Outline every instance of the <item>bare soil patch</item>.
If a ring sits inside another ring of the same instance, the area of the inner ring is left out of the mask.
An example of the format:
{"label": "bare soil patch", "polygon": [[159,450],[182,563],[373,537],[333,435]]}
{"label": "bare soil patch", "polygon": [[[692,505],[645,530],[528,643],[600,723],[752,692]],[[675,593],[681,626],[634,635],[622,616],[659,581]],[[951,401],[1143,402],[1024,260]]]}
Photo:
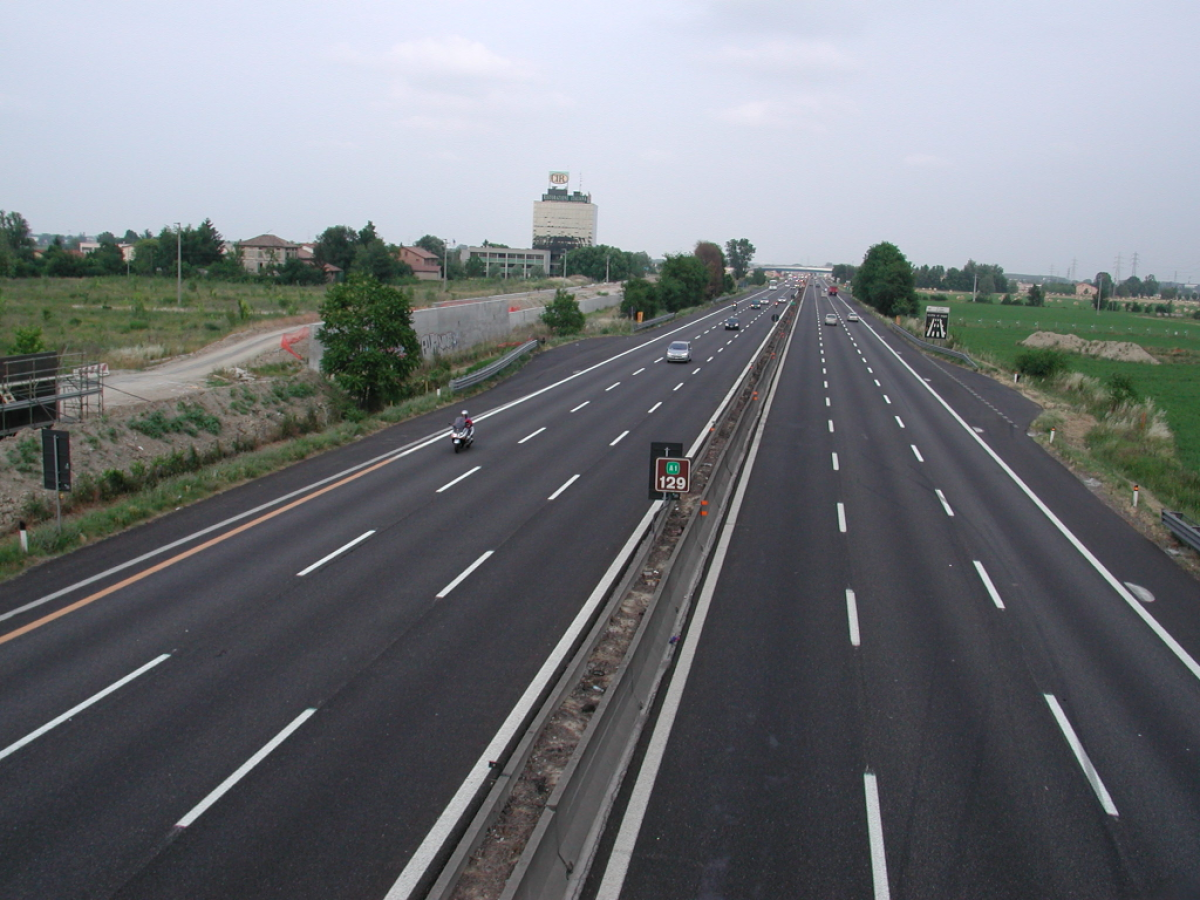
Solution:
{"label": "bare soil patch", "polygon": [[1084,339],[1075,335],[1038,331],[1026,338],[1021,344],[1033,348],[1041,348],[1052,347],[1075,353],[1120,361],[1159,364],[1159,360],[1139,345],[1129,341],[1093,341]]}

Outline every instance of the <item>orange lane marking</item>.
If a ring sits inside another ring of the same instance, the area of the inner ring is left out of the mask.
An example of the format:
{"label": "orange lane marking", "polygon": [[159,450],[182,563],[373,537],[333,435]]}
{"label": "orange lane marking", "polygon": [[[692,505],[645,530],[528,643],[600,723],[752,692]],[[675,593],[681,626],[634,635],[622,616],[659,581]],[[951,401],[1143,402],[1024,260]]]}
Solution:
{"label": "orange lane marking", "polygon": [[327,486],[227,532],[155,565],[17,629],[0,636],[0,645],[5,643],[92,603],[104,597],[177,563],[326,493],[393,462],[395,458],[390,458]]}

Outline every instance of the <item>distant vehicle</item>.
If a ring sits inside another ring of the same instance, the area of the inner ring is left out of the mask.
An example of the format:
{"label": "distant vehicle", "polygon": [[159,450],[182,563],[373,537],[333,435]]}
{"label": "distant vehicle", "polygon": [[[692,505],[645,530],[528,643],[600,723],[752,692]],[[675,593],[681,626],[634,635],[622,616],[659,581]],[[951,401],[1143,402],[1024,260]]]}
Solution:
{"label": "distant vehicle", "polygon": [[859,318],[857,314],[852,312],[847,315],[847,322],[858,322]]}
{"label": "distant vehicle", "polygon": [[750,307],[752,309],[760,309],[761,305],[760,301],[756,300],[751,302]]}
{"label": "distant vehicle", "polygon": [[837,285],[830,285],[828,289],[828,295],[832,297],[838,295],[838,289]]}
{"label": "distant vehicle", "polygon": [[769,283],[769,289],[773,290],[778,288],[778,280],[772,279]]}
{"label": "distant vehicle", "polygon": [[838,325],[838,319],[835,313],[830,313],[825,316],[824,320],[824,324],[834,326]]}
{"label": "distant vehicle", "polygon": [[669,346],[667,350],[666,357],[667,362],[690,362],[691,358],[690,347],[690,342],[684,341],[674,341]]}
{"label": "distant vehicle", "polygon": [[731,317],[725,320],[724,327],[727,330],[740,330],[740,322],[738,318],[734,317]]}

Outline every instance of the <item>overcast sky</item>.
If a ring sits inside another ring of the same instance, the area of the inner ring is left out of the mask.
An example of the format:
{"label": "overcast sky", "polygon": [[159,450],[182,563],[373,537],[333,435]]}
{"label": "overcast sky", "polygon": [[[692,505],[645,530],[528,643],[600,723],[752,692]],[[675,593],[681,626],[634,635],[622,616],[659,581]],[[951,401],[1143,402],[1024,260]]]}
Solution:
{"label": "overcast sky", "polygon": [[506,0],[291,2],[5,1],[0,34],[0,209],[22,212],[35,232],[122,232],[211,219],[228,240],[269,232],[294,241],[311,240],[329,225],[374,223],[388,242],[409,244],[427,232],[463,243],[531,244],[532,210],[552,170],[565,170],[599,207],[598,242],[657,255],[691,250],[697,240],[751,239],[759,262],[857,262],[874,242],[893,241],[914,264],[1000,263],[1008,272],[1092,276],[1100,269],[1129,275],[1137,252],[1139,276],[1200,280],[1197,216],[1200,193],[1200,3],[1195,0],[639,0]]}

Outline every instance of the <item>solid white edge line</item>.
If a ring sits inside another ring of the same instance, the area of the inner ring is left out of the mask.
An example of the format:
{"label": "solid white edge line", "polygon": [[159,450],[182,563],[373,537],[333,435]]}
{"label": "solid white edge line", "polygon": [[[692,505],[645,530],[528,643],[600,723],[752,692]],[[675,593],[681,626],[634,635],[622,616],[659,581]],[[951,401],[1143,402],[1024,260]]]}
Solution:
{"label": "solid white edge line", "polygon": [[331,560],[351,549],[374,534],[375,530],[373,529],[368,531],[299,572],[297,574],[298,577],[303,577],[319,568]]}
{"label": "solid white edge line", "polygon": [[948,516],[953,517],[954,513],[941,489],[935,489],[935,493]]}
{"label": "solid white edge line", "polygon": [[[446,806],[385,896],[384,900],[409,900],[481,787],[492,775],[491,761],[496,759],[510,742],[551,678],[625,566],[626,561],[662,506],[662,500],[652,501],[644,516],[576,616],[495,735],[464,779],[458,790]],[[742,381],[775,329],[773,324],[763,339],[699,433],[685,455],[691,458],[695,455],[706,439],[709,431],[732,401]]]}
{"label": "solid white edge line", "polygon": [[[0,615],[0,621],[16,616],[181,546],[227,526],[289,501],[358,471],[389,459],[400,459],[445,439],[450,431],[440,428],[435,434],[425,438],[419,438],[407,445],[390,450],[245,511],[190,534],[19,607]],[[521,404],[601,367],[647,347],[686,329],[690,325],[681,325],[544,387],[474,417],[477,422]],[[699,321],[723,314],[721,309],[702,317]],[[662,361],[660,356],[654,363]]]}
{"label": "solid white edge line", "polygon": [[875,900],[890,900],[885,848],[876,774],[867,770],[864,774],[864,788],[867,816],[874,896]]}
{"label": "solid white edge line", "polygon": [[913,375],[919,385],[923,386],[960,426],[1017,486],[1093,568],[1159,638],[1196,679],[1200,679],[1200,665],[1145,608],[1104,565],[1017,474],[965,421],[931,385],[918,375],[908,362],[872,329],[875,338]]}
{"label": "solid white edge line", "polygon": [[441,591],[435,595],[437,599],[443,599],[468,577],[495,552],[490,550],[484,553],[461,573]]}
{"label": "solid white edge line", "polygon": [[185,816],[176,823],[176,828],[187,828],[275,749],[316,712],[316,708],[308,708],[298,716],[269,742],[226,779]]}
{"label": "solid white edge line", "polygon": [[631,432],[627,430],[622,433],[610,443],[610,447],[614,446],[622,440],[626,436]]}
{"label": "solid white edge line", "polygon": [[1085,776],[1106,813],[1117,818],[1119,814],[1109,794],[1085,749],[1077,736],[1057,698],[1051,694],[1043,694],[1064,736]]}
{"label": "solid white edge line", "polygon": [[846,533],[847,529],[844,502],[837,502],[837,509],[839,526],[840,533]]}
{"label": "solid white edge line", "polygon": [[444,485],[435,491],[435,493],[439,493],[443,492],[481,469],[481,466],[475,466],[475,467]]}
{"label": "solid white edge line", "polygon": [[585,401],[569,411],[571,413],[572,413],[581,409],[588,405],[591,401]]}
{"label": "solid white edge line", "polygon": [[546,426],[543,426],[525,437],[517,442],[519,446],[520,445],[525,443],[546,430]]}
{"label": "solid white edge line", "polygon": [[1005,605],[993,583],[981,562],[976,560],[974,565],[985,587],[997,608],[1002,610],[1006,609]]}
{"label": "solid white edge line", "polygon": [[[686,640],[680,642],[678,659],[652,733],[595,900],[618,900],[644,818],[653,786],[663,759],[676,713],[679,707],[701,635],[750,479],[779,381],[778,377],[772,385],[747,456],[742,475],[716,545],[709,571],[700,590]],[[790,335],[779,365],[783,370],[791,343]]]}
{"label": "solid white edge line", "polygon": [[5,758],[122,687],[169,658],[170,654],[164,653],[140,667],[34,731],[0,751],[0,760]]}
{"label": "solid white edge line", "polygon": [[575,482],[580,476],[580,474],[575,474],[553,493],[549,496],[548,500],[553,500],[557,498]]}
{"label": "solid white edge line", "polygon": [[848,587],[845,592],[846,600],[850,639],[853,647],[860,647],[860,635],[858,613],[855,592]]}

